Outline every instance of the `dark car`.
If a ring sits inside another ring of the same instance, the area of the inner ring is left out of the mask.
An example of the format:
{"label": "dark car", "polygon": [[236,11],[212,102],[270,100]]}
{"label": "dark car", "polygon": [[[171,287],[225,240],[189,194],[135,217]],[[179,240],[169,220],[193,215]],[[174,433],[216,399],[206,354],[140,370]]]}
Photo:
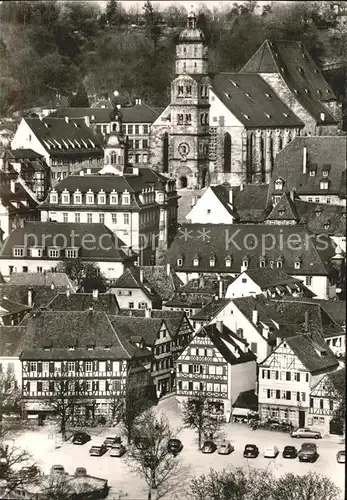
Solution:
{"label": "dark car", "polygon": [[205,441],[201,449],[202,453],[213,453],[216,451],[217,447],[215,443],[213,441],[209,440],[207,441]]}
{"label": "dark car", "polygon": [[169,452],[175,455],[179,453],[183,449],[183,445],[181,441],[180,440],[176,438],[173,438],[168,441],[167,449],[168,451]]}
{"label": "dark car", "polygon": [[243,456],[246,458],[257,458],[259,454],[259,450],[257,446],[253,444],[247,444],[244,449]]}
{"label": "dark car", "polygon": [[285,446],[282,453],[283,458],[296,458],[298,454],[298,452],[295,446]]}
{"label": "dark car", "polygon": [[336,458],[338,463],[345,463],[345,450],[341,450],[337,453]]}
{"label": "dark car", "polygon": [[103,443],[99,444],[92,445],[92,446],[89,451],[89,454],[92,456],[100,456],[104,455],[107,451],[108,450],[107,446]]}
{"label": "dark car", "polygon": [[72,443],[78,445],[82,445],[91,440],[91,436],[85,432],[77,432],[79,433],[75,433],[72,440]]}
{"label": "dark car", "polygon": [[77,467],[75,471],[75,476],[78,477],[82,477],[87,476],[87,471],[85,467]]}
{"label": "dark car", "polygon": [[105,444],[107,448],[112,448],[112,446],[118,443],[121,443],[121,438],[118,436],[111,436],[113,437],[108,437],[104,440],[104,444]]}
{"label": "dark car", "polygon": [[317,446],[315,443],[309,442],[307,443],[303,443],[300,450],[298,454],[299,461],[301,462],[305,461],[306,462],[313,462],[317,460],[318,456]]}

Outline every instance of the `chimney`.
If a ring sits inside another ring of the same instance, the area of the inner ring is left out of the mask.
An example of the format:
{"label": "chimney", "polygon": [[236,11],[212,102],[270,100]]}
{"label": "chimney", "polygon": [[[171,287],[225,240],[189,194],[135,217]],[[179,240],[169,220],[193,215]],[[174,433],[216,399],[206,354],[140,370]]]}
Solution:
{"label": "chimney", "polygon": [[230,204],[232,209],[233,207],[233,192],[231,187],[229,190],[229,206]]}
{"label": "chimney", "polygon": [[144,273],[143,269],[140,269],[140,282],[143,283],[144,279]]}
{"label": "chimney", "polygon": [[167,265],[166,263],[166,275],[168,278],[171,274],[171,267],[169,262]]}
{"label": "chimney", "polygon": [[152,312],[150,308],[146,308],[148,309],[145,309],[145,318],[151,318],[152,316]]}
{"label": "chimney", "polygon": [[98,289],[93,289],[92,294],[93,299],[96,300],[98,299],[99,291]]}
{"label": "chimney", "polygon": [[307,172],[307,148],[305,145],[303,148],[303,174],[306,174]]}
{"label": "chimney", "polygon": [[219,298],[222,299],[223,297],[223,285],[224,285],[222,280],[220,280],[219,283]]}
{"label": "chimney", "polygon": [[240,185],[240,191],[243,191],[244,189],[244,185],[242,182]]}
{"label": "chimney", "polygon": [[252,321],[254,325],[257,325],[258,323],[258,311],[255,307],[252,312]]}
{"label": "chimney", "polygon": [[70,289],[68,286],[66,289],[66,297],[70,297]]}
{"label": "chimney", "polygon": [[65,116],[65,122],[68,123],[69,123],[69,117]]}
{"label": "chimney", "polygon": [[219,320],[216,321],[216,326],[217,330],[221,333],[223,333],[223,321]]}
{"label": "chimney", "polygon": [[308,311],[305,311],[305,322],[304,326],[305,330],[305,333],[308,333],[309,331],[309,316]]}
{"label": "chimney", "polygon": [[28,300],[27,298],[28,305],[29,307],[33,307],[33,290],[34,289],[30,288],[28,290]]}
{"label": "chimney", "polygon": [[16,191],[16,181],[12,179],[11,178],[10,185],[10,189],[11,193],[15,193]]}

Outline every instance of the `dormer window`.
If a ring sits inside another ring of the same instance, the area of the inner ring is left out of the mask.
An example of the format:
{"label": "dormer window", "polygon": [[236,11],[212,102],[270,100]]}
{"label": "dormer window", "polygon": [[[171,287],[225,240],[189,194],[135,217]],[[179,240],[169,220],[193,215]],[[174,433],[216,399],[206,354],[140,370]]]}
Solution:
{"label": "dormer window", "polygon": [[242,264],[243,268],[247,269],[248,267],[249,262],[247,261],[249,260],[245,259],[242,261]]}
{"label": "dormer window", "polygon": [[278,268],[282,268],[283,266],[283,257],[279,257],[276,262],[276,267]]}
{"label": "dormer window", "polygon": [[261,257],[259,260],[259,263],[261,268],[265,268],[266,266],[266,261],[265,257]]}
{"label": "dormer window", "polygon": [[98,196],[98,204],[106,204],[106,197],[105,193],[99,193]]}
{"label": "dormer window", "polygon": [[70,194],[67,192],[63,192],[62,195],[62,203],[65,204],[69,204],[70,202]]}
{"label": "dormer window", "polygon": [[129,205],[130,203],[130,195],[128,194],[123,194],[122,197],[122,204],[125,205]]}
{"label": "dormer window", "polygon": [[225,267],[230,268],[232,264],[232,258],[229,256],[228,255],[225,259]]}
{"label": "dormer window", "polygon": [[78,256],[78,248],[69,248],[65,249],[65,257],[69,259],[73,258],[77,258]]}
{"label": "dormer window", "polygon": [[211,255],[210,258],[209,263],[210,267],[215,267],[216,261],[215,255]]}
{"label": "dormer window", "polygon": [[319,217],[321,216],[322,212],[321,208],[317,207],[316,211],[315,212],[316,216]]}
{"label": "dormer window", "polygon": [[81,193],[77,192],[75,193],[74,194],[74,204],[81,205],[82,203],[82,197]]}
{"label": "dormer window", "polygon": [[59,258],[60,256],[60,248],[56,247],[52,247],[48,248],[48,257],[51,258]]}
{"label": "dormer window", "polygon": [[54,204],[58,203],[58,194],[55,192],[51,192],[50,195],[50,203],[54,203]]}
{"label": "dormer window", "polygon": [[86,195],[86,203],[87,205],[91,205],[94,204],[94,193],[90,191]]}
{"label": "dormer window", "polygon": [[16,257],[22,257],[26,254],[24,246],[22,247],[21,247],[18,246],[13,248],[13,256]]}
{"label": "dormer window", "polygon": [[325,177],[328,177],[329,173],[329,171],[327,170],[323,170],[322,174],[324,178]]}
{"label": "dormer window", "polygon": [[199,257],[195,256],[197,257],[194,257],[193,261],[193,265],[194,267],[198,267],[199,265]]}
{"label": "dormer window", "polygon": [[284,209],[280,209],[279,211],[279,215],[282,216],[285,214],[285,210]]}
{"label": "dormer window", "polygon": [[330,220],[326,220],[328,221],[325,221],[324,225],[324,229],[329,229],[331,227],[331,223]]}
{"label": "dormer window", "polygon": [[313,177],[316,175],[316,170],[312,169],[309,171],[309,175]]}
{"label": "dormer window", "polygon": [[118,204],[118,194],[116,193],[111,193],[110,196],[110,204]]}
{"label": "dormer window", "polygon": [[75,346],[69,346],[68,350],[69,348],[69,351],[75,351]]}
{"label": "dormer window", "polygon": [[88,351],[93,351],[94,349],[94,345],[88,345],[87,348]]}
{"label": "dormer window", "polygon": [[301,267],[301,260],[298,258],[294,260],[294,269],[300,269]]}
{"label": "dormer window", "polygon": [[329,186],[329,181],[327,180],[321,180],[320,183],[320,189],[323,190],[328,190]]}
{"label": "dormer window", "polygon": [[177,267],[182,267],[183,265],[183,259],[184,258],[180,257],[178,259],[177,257],[176,265],[177,263]]}
{"label": "dormer window", "polygon": [[269,264],[269,266],[271,269],[274,268],[274,261],[270,261]]}
{"label": "dormer window", "polygon": [[281,190],[283,189],[283,185],[284,183],[282,179],[277,179],[275,182],[275,190]]}

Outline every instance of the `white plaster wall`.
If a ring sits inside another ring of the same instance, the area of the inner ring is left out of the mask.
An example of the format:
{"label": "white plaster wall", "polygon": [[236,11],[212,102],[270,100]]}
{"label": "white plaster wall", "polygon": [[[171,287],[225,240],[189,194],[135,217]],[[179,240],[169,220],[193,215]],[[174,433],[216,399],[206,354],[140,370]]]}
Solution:
{"label": "white plaster wall", "polygon": [[11,149],[31,149],[37,153],[41,154],[45,159],[46,163],[50,166],[50,156],[46,149],[44,148],[42,144],[34,134],[27,123],[24,118],[23,118],[18,127],[14,137],[11,144]]}
{"label": "white plaster wall", "polygon": [[211,189],[212,188],[208,188],[202,196],[193,207],[186,217],[187,221],[191,223],[200,223],[204,224],[208,223],[219,224],[219,223],[232,224],[234,220],[230,214],[225,208]]}

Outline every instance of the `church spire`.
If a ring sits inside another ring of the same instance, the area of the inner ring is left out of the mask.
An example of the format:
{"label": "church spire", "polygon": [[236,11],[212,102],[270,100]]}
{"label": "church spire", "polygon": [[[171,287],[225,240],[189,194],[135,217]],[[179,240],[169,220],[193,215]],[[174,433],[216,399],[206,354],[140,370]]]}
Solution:
{"label": "church spire", "polygon": [[191,10],[187,18],[187,28],[190,29],[196,29],[197,25],[197,19],[195,13],[193,9],[193,6],[191,6]]}

